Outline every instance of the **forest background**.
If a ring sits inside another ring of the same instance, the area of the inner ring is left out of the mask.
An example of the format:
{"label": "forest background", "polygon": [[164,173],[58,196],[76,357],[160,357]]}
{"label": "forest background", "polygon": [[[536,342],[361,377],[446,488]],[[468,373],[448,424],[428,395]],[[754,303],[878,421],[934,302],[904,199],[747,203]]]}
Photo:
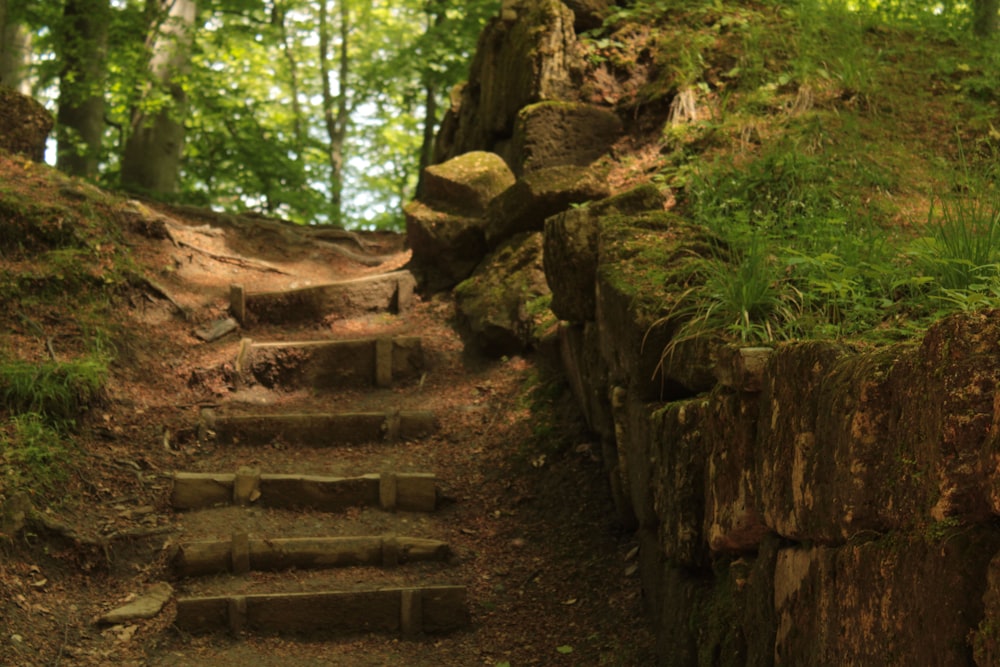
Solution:
{"label": "forest background", "polygon": [[62,170],[112,189],[123,189],[165,200],[232,211],[252,211],[309,224],[331,223],[351,227],[400,228],[402,221],[400,204],[413,196],[421,168],[429,161],[436,125],[445,110],[451,88],[465,78],[475,42],[488,17],[498,11],[499,0],[97,0],[0,0],[0,83],[42,100],[56,115],[56,165]]}

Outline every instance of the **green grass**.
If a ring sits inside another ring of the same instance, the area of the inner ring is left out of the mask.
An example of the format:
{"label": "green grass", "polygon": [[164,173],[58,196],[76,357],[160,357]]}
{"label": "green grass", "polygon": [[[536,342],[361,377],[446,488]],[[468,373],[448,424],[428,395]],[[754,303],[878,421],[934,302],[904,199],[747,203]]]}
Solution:
{"label": "green grass", "polygon": [[99,397],[107,378],[108,369],[106,360],[102,356],[95,355],[78,360],[65,362],[49,362],[33,363],[21,360],[0,360],[0,403],[9,414],[34,414],[50,425],[58,427],[72,425],[83,412]]}
{"label": "green grass", "polygon": [[69,466],[72,456],[67,435],[51,425],[46,417],[36,413],[25,413],[10,418],[6,428],[0,428],[0,465],[0,469],[5,473],[0,488],[0,495],[7,489],[20,489],[35,494],[55,491],[59,484],[67,479]]}

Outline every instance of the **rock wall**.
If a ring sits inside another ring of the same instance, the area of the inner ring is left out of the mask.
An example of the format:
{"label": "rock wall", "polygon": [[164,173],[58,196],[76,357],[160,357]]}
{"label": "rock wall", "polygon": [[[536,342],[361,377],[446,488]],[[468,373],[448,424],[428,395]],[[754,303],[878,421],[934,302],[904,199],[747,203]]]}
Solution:
{"label": "rock wall", "polygon": [[[473,331],[472,310],[499,313],[525,309],[547,297],[541,290],[503,287],[528,284],[509,277],[502,258],[534,258],[540,231],[544,265],[565,373],[591,429],[598,435],[620,521],[639,535],[642,584],[650,616],[657,629],[661,665],[998,665],[1000,657],[1000,311],[959,315],[942,320],[917,341],[877,350],[830,342],[798,342],[767,349],[730,347],[717,340],[687,340],[663,355],[677,328],[671,309],[714,244],[710,234],[663,210],[665,197],[650,185],[608,198],[596,163],[623,130],[611,110],[584,105],[577,97],[573,31],[594,23],[608,2],[506,2],[481,39],[469,83],[459,91],[439,137],[438,158],[445,162],[473,151],[491,152],[507,189],[482,196],[460,224],[476,231],[478,254],[436,286],[446,289],[471,274],[457,289]],[[454,207],[427,194],[411,210],[413,234],[432,227]],[[414,248],[415,263],[440,264],[442,254]],[[521,306],[505,303],[513,292],[524,292]],[[518,259],[515,264],[538,270],[538,259]],[[500,326],[484,319],[482,328]]]}

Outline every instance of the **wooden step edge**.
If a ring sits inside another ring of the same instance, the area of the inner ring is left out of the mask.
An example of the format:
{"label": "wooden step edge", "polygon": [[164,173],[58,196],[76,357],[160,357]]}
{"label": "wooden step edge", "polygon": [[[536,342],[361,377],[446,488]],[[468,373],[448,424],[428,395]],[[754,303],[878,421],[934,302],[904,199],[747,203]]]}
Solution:
{"label": "wooden step edge", "polygon": [[437,433],[439,422],[434,412],[425,410],[404,410],[373,412],[310,413],[251,414],[220,416],[210,409],[202,410],[198,433],[211,433],[215,442],[226,445],[267,445],[279,439],[286,443],[314,447],[320,447],[371,442],[394,442],[416,440]]}
{"label": "wooden step edge", "polygon": [[416,279],[409,270],[401,269],[395,271],[359,277],[347,280],[284,289],[247,292],[241,284],[230,285],[230,312],[244,326],[250,325],[251,320],[276,324],[319,320],[329,316],[352,317],[374,312],[387,312],[402,313],[412,308],[416,286]]}
{"label": "wooden step edge", "polygon": [[183,632],[194,634],[229,632],[236,635],[246,632],[273,635],[315,636],[373,632],[398,633],[405,636],[450,632],[467,627],[470,621],[466,587],[445,585],[356,591],[329,591],[305,593],[256,594],[243,596],[181,597],[177,599],[175,626]]}
{"label": "wooden step edge", "polygon": [[242,505],[254,504],[265,507],[291,509],[310,507],[322,511],[339,511],[358,506],[375,506],[388,511],[406,511],[429,512],[436,509],[438,496],[437,479],[433,473],[381,473],[349,478],[292,474],[261,474],[258,469],[242,468],[235,473],[202,473],[174,472],[171,499],[172,506],[179,510],[201,509],[235,504]]}
{"label": "wooden step edge", "polygon": [[329,347],[334,348],[338,347],[349,348],[361,345],[376,345],[381,341],[387,341],[395,346],[404,347],[411,347],[422,343],[422,337],[413,335],[403,335],[399,336],[378,336],[336,339],[255,342],[248,339],[250,351],[286,348],[318,348]]}
{"label": "wooden step edge", "polygon": [[[260,290],[244,293],[246,298],[263,297],[271,297],[308,292],[343,289],[385,280],[407,281],[407,277],[415,281],[411,272],[405,269],[400,269],[393,271],[367,275],[349,279],[290,288],[271,290]],[[243,287],[235,284],[230,288],[239,287]]]}
{"label": "wooden step edge", "polygon": [[173,563],[175,573],[182,578],[224,573],[243,574],[250,571],[277,571],[289,569],[321,569],[358,566],[375,566],[389,568],[416,562],[446,562],[453,556],[449,545],[443,541],[409,536],[381,535],[338,537],[250,538],[244,533],[237,533],[229,540],[205,540],[180,544]]}

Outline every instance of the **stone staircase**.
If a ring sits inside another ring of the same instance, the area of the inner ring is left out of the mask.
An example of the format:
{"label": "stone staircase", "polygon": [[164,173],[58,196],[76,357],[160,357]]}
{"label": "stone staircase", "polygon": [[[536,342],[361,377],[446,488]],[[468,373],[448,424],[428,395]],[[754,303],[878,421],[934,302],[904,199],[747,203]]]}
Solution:
{"label": "stone staircase", "polygon": [[[398,393],[412,395],[432,371],[419,336],[381,335],[345,339],[311,338],[287,341],[243,339],[233,365],[240,388],[259,387],[293,396],[278,407],[233,401],[200,410],[198,440],[225,451],[233,470],[175,470],[170,502],[184,533],[173,560],[176,612],[174,627],[183,634],[273,635],[318,638],[373,632],[406,637],[456,631],[469,625],[467,590],[450,572],[456,557],[446,539],[449,528],[435,515],[442,504],[442,491],[433,470],[385,468],[396,451],[437,431],[434,411],[385,406]],[[230,311],[246,330],[260,323],[280,326],[295,337],[300,326],[336,313],[337,317],[361,317],[373,312],[405,313],[413,299],[413,277],[404,270],[355,280],[291,290],[249,293],[236,284],[231,290]],[[377,461],[355,456],[349,465],[338,460],[338,447],[379,445]],[[321,470],[296,468],[294,451],[328,451]]]}

